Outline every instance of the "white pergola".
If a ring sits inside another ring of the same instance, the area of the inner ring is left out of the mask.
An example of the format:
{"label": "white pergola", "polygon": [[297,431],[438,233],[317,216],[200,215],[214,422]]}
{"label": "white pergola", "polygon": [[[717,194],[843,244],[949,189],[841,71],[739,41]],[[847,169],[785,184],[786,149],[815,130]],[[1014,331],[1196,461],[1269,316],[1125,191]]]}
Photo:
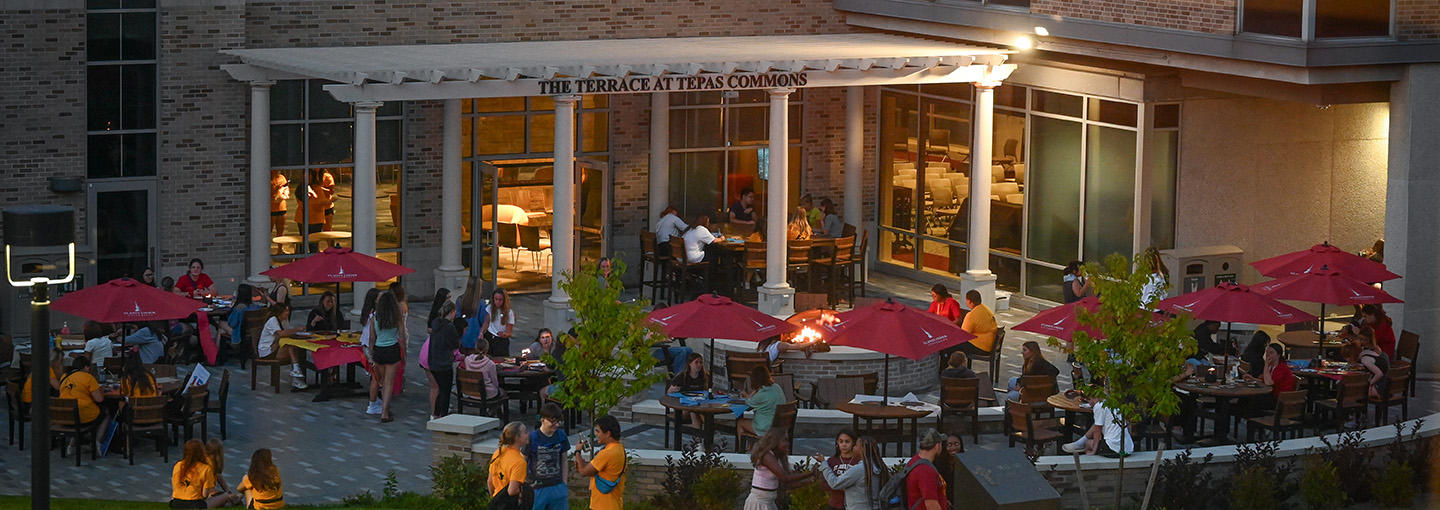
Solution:
{"label": "white pergola", "polygon": [[[846,222],[860,226],[864,104],[862,86],[939,83],[973,83],[978,89],[972,141],[972,171],[988,175],[991,160],[993,89],[1014,70],[1004,50],[884,34],[838,34],[834,35],[623,39],[465,44],[226,50],[220,53],[236,57],[243,63],[222,66],[234,78],[251,84],[251,273],[254,278],[269,266],[269,87],[278,79],[318,79],[332,82],[324,90],[355,107],[355,196],[373,196],[375,185],[375,110],[386,101],[444,100],[442,183],[442,256],[436,283],[459,289],[466,274],[461,261],[461,100],[466,98],[552,96],[555,100],[554,224],[551,238],[554,255],[552,293],[546,308],[546,327],[568,329],[569,299],[558,285],[561,272],[574,268],[574,107],[582,94],[651,94],[650,219],[653,227],[668,201],[669,158],[652,156],[669,152],[669,93],[709,90],[767,89],[770,98],[769,185],[766,222],[767,268],[760,309],[777,314],[793,310],[793,291],[785,282],[787,188],[788,97],[796,88],[847,87],[844,214]],[[989,205],[985,200],[971,200],[967,287],[980,289],[993,302],[994,277],[988,269]],[[354,250],[374,255],[375,245],[373,202],[355,201]],[[970,197],[990,197],[990,179],[970,179]]]}

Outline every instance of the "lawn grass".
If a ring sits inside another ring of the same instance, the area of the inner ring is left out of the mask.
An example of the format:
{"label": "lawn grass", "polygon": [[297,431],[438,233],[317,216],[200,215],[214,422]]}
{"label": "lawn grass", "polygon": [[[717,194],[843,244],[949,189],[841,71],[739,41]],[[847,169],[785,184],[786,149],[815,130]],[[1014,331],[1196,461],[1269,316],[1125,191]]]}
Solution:
{"label": "lawn grass", "polygon": [[[150,502],[74,499],[51,499],[51,510],[169,510],[168,502]],[[31,498],[19,496],[0,496],[0,510],[27,510],[31,508]],[[309,509],[319,510],[348,508],[342,505],[331,505],[317,506],[299,505],[286,508]]]}

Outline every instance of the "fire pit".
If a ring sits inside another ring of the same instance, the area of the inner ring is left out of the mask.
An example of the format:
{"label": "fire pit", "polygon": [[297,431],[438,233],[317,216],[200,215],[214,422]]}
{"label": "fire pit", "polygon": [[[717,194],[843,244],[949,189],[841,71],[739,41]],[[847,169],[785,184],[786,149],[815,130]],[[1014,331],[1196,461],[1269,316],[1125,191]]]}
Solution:
{"label": "fire pit", "polygon": [[822,325],[835,321],[834,310],[811,310],[794,314],[785,321],[799,326],[803,329],[793,333],[782,335],[781,340],[796,346],[805,352],[808,359],[813,353],[830,351],[830,345],[825,342],[821,329]]}

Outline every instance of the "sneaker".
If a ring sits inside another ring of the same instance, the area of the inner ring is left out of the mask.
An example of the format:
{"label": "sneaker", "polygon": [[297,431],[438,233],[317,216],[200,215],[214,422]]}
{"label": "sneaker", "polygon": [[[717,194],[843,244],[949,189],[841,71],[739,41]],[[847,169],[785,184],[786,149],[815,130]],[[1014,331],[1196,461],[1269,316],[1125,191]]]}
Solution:
{"label": "sneaker", "polygon": [[308,385],[305,381],[303,377],[296,377],[292,379],[292,388],[302,390],[308,388]]}
{"label": "sneaker", "polygon": [[368,415],[378,415],[382,413],[382,402],[378,400],[370,402],[367,408],[366,413]]}
{"label": "sneaker", "polygon": [[301,370],[292,369],[290,374],[293,378],[302,379],[305,377],[305,373]]}
{"label": "sneaker", "polygon": [[1060,446],[1064,452],[1074,454],[1079,453],[1083,453],[1085,447],[1077,445],[1073,443],[1066,443]]}

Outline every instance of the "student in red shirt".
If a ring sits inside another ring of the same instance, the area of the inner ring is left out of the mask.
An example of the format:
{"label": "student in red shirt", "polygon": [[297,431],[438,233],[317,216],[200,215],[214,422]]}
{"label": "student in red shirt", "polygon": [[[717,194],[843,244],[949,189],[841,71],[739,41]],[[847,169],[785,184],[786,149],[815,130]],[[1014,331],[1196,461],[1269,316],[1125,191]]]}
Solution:
{"label": "student in red shirt", "polygon": [[919,436],[919,452],[906,463],[910,470],[905,480],[907,497],[906,506],[912,510],[949,510],[950,504],[945,483],[933,463],[946,444],[946,437],[933,429],[927,429]]}
{"label": "student in red shirt", "polygon": [[952,322],[957,322],[961,315],[961,308],[957,300],[954,299],[943,284],[935,284],[932,288],[932,302],[929,308],[929,312],[934,313],[943,317]]}
{"label": "student in red shirt", "polygon": [[[1249,375],[1245,375],[1246,380],[1262,382],[1272,388],[1271,399],[1277,399],[1281,393],[1296,390],[1296,379],[1286,361],[1283,352],[1283,346],[1278,343],[1272,343],[1267,346],[1264,355],[1265,364],[1260,377],[1256,378]],[[1257,403],[1260,409],[1274,408],[1274,400]]]}
{"label": "student in red shirt", "polygon": [[204,273],[204,265],[201,259],[195,258],[189,262],[187,273],[176,279],[175,286],[175,293],[189,297],[196,297],[214,294],[214,283],[209,276]]}
{"label": "student in red shirt", "polygon": [[1361,309],[1362,324],[1370,326],[1374,330],[1377,347],[1393,361],[1395,357],[1395,350],[1397,341],[1391,320],[1380,305],[1366,304]]}

